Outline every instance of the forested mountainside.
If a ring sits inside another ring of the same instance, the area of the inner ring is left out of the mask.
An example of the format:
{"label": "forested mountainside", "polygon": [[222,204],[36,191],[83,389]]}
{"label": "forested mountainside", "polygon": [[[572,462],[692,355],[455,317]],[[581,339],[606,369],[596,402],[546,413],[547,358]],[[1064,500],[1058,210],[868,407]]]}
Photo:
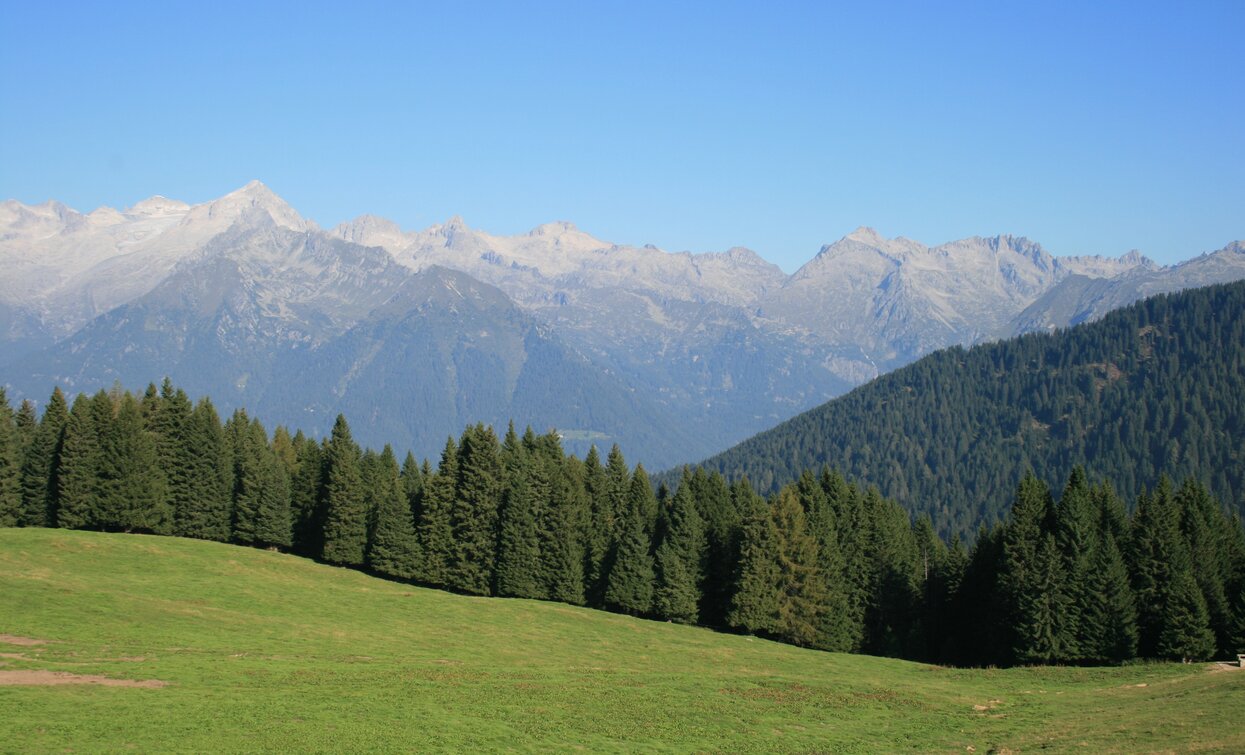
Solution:
{"label": "forested mountainside", "polygon": [[1222,500],[1239,510],[1245,505],[1245,282],[1157,296],[1110,314],[1097,322],[1049,334],[1032,334],[1001,342],[937,352],[760,434],[700,465],[734,480],[747,476],[761,491],[771,491],[826,464],[900,502],[909,511],[930,516],[941,533],[965,536],[1001,519],[1009,493],[1028,469],[1055,486],[1080,463],[1111,480],[1127,501],[1163,475],[1201,480]]}
{"label": "forested mountainside", "polygon": [[502,440],[483,424],[467,428],[459,440],[448,439],[438,466],[359,447],[342,415],[322,443],[280,427],[270,436],[261,422],[238,410],[223,425],[206,397],[195,404],[167,380],[140,398],[119,390],[75,397],[71,410],[57,388],[41,418],[27,401],[14,414],[0,391],[0,524],[157,533],[281,549],[384,576],[473,594],[545,599],[754,634],[804,646],[968,664],[1120,662],[1135,657],[1199,659],[1230,654],[1245,645],[1245,528],[1193,479],[1176,489],[1163,477],[1130,517],[1109,483],[1095,483],[1079,468],[1072,471],[1057,503],[1044,482],[1029,474],[998,508],[1013,502],[1006,526],[983,531],[970,553],[957,539],[946,545],[925,516],[914,521],[899,505],[832,472],[806,473],[766,501],[744,479],[729,487],[721,475],[686,471],[675,489],[654,491],[642,466],[629,467],[615,446],[603,463],[594,448],[584,461],[565,454],[556,435],[507,432]]}
{"label": "forested mountainside", "polygon": [[84,214],[58,203],[0,202],[0,379],[13,399],[45,400],[49,384],[87,393],[167,375],[193,393],[211,395],[226,412],[241,406],[321,438],[339,413],[351,415],[358,437],[374,445],[392,443],[432,457],[464,424],[516,422],[561,431],[566,447],[583,457],[590,444],[624,446],[633,458],[660,469],[704,458],[934,349],[1090,317],[1148,293],[1245,278],[1245,256],[1236,245],[1172,267],[1160,267],[1136,252],[1117,257],[1055,257],[1034,241],[1012,236],[977,237],[931,246],[861,228],[828,245],[791,276],[745,248],[696,254],[606,242],[564,222],[543,224],[522,235],[498,236],[470,227],[458,217],[419,232],[368,215],[332,229],[319,229],[258,181],[220,198],[194,206],[157,196],[120,211],[105,207]]}

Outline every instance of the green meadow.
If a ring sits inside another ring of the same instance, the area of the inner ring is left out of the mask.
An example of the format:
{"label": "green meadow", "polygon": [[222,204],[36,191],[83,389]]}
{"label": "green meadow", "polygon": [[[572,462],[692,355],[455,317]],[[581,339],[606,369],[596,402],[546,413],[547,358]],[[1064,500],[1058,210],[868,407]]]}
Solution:
{"label": "green meadow", "polygon": [[400,584],[278,553],[176,538],[35,529],[0,529],[0,751],[182,750],[851,751],[1001,752],[1006,751],[1245,751],[1245,673],[1206,664],[1145,664],[1111,668],[948,669],[889,659],[817,652],[752,638],[537,601],[466,597]]}

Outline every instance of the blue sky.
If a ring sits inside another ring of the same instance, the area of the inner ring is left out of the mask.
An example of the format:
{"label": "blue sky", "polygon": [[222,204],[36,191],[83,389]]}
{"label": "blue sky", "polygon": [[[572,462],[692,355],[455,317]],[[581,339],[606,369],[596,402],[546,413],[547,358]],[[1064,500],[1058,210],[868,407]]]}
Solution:
{"label": "blue sky", "polygon": [[1119,253],[1136,248],[1169,263],[1245,236],[1245,2],[1103,3],[540,3],[21,3],[8,0],[0,8],[0,197],[36,202],[55,197],[78,209],[128,205],[153,193],[204,202],[258,177],[305,215],[327,227],[367,211],[417,229],[460,213],[474,227],[511,234],[562,218],[610,241],[703,251],[746,245],[790,271],[858,224],[932,243],[978,234],[1028,235],[1056,254]]}

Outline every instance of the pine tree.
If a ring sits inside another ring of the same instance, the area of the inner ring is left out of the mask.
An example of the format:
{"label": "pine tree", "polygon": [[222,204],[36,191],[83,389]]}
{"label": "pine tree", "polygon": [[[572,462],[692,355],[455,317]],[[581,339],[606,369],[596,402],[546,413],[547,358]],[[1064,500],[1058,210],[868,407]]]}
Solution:
{"label": "pine tree", "polygon": [[500,529],[496,575],[496,594],[509,597],[532,598],[543,598],[547,594],[541,582],[541,562],[537,526],[527,471],[523,469],[515,469],[506,487],[500,511]]}
{"label": "pine tree", "polygon": [[141,405],[128,393],[124,393],[114,419],[100,434],[98,496],[96,525],[106,529],[164,534],[171,531],[172,513],[167,501],[164,475],[158,467],[155,439],[144,425]]}
{"label": "pine tree", "polygon": [[1012,637],[1013,650],[1017,658],[1031,661],[1037,659],[1039,651],[1032,644],[1044,629],[1059,634],[1053,626],[1035,626],[1034,622],[1050,617],[1040,611],[1041,605],[1035,602],[1042,598],[1038,593],[1042,585],[1052,580],[1062,586],[1052,565],[1039,562],[1053,506],[1047,485],[1028,471],[1019,484],[1008,522],[1003,532],[1001,586],[1009,611],[1008,628]]}
{"label": "pine tree", "polygon": [[735,498],[722,475],[716,472],[709,474],[697,467],[691,478],[692,492],[696,507],[705,524],[706,553],[700,623],[711,626],[724,627],[731,606],[742,518],[742,514],[735,504]]}
{"label": "pine tree", "polygon": [[584,485],[589,507],[589,524],[585,543],[586,555],[585,569],[588,604],[597,607],[604,605],[610,566],[609,560],[615,541],[615,533],[622,530],[620,526],[616,526],[609,491],[609,480],[601,463],[597,448],[594,444],[589,450],[584,462]]}
{"label": "pine tree", "polygon": [[1087,650],[1081,647],[1082,641],[1087,639],[1082,617],[1091,610],[1098,596],[1092,591],[1090,571],[1093,555],[1099,546],[1099,510],[1093,499],[1093,493],[1083,469],[1078,466],[1073,469],[1056,509],[1056,544],[1061,554],[1065,593],[1063,603],[1066,613],[1062,621],[1067,642],[1059,661],[1070,661],[1085,657]]}
{"label": "pine tree", "polygon": [[496,556],[497,516],[501,493],[499,452],[497,438],[491,429],[478,425],[463,432],[458,451],[458,476],[450,517],[453,539],[453,557],[450,565],[449,586],[466,593],[481,595],[490,595]]}
{"label": "pine tree", "polygon": [[[72,405],[59,460],[57,526],[65,528],[86,528],[95,524],[100,450],[98,419],[96,408],[97,401],[79,393]],[[111,422],[111,408],[102,392],[107,410],[107,419]]]}
{"label": "pine tree", "polygon": [[391,447],[386,445],[379,458],[374,491],[375,500],[371,504],[374,518],[370,533],[366,562],[369,569],[380,574],[405,579],[414,576],[415,534],[406,493],[401,481],[399,468]]}
{"label": "pine tree", "polygon": [[1025,589],[1017,595],[1018,609],[1015,650],[1017,659],[1023,663],[1050,663],[1067,657],[1069,642],[1066,620],[1069,610],[1061,558],[1053,536],[1047,533],[1042,539],[1034,560],[1027,570],[1028,578]]}
{"label": "pine tree", "polygon": [[449,571],[454,548],[451,514],[455,499],[455,488],[458,475],[458,450],[454,439],[450,436],[443,451],[437,472],[429,477],[425,485],[424,505],[416,529],[417,539],[416,580],[427,584],[441,586],[449,584]]}
{"label": "pine tree", "polygon": [[305,438],[300,431],[294,438],[297,456],[297,472],[291,483],[291,515],[293,522],[293,549],[304,556],[317,556],[323,553],[325,514],[323,506],[324,500],[324,455],[318,442]]}
{"label": "pine tree", "polygon": [[1175,571],[1163,607],[1161,628],[1157,639],[1156,652],[1157,656],[1186,662],[1209,659],[1215,652],[1215,639],[1209,625],[1209,616],[1204,598],[1190,569],[1179,568]]}
{"label": "pine tree", "polygon": [[548,469],[547,475],[551,483],[550,496],[545,506],[538,508],[538,535],[540,544],[541,570],[545,588],[551,599],[576,605],[583,605],[585,597],[584,584],[585,547],[584,541],[590,515],[582,480],[582,470],[577,459],[564,457],[557,435],[549,434],[543,437],[543,458],[535,461]]}
{"label": "pine tree", "polygon": [[617,523],[621,533],[613,546],[608,560],[608,570],[604,598],[605,604],[615,610],[637,616],[646,616],[652,611],[655,576],[651,545],[646,532],[647,512],[655,500],[649,479],[642,465],[638,465],[630,484],[624,516]]}
{"label": "pine tree", "polygon": [[346,419],[338,414],[326,449],[324,497],[325,501],[325,522],[322,558],[332,563],[354,566],[363,564],[367,537],[368,515],[365,502],[361,469],[361,452],[353,440]]}
{"label": "pine tree", "polygon": [[49,527],[55,523],[58,498],[59,461],[66,427],[68,423],[68,410],[63,393],[58,386],[53,391],[25,457],[22,468],[22,523],[26,526]]}
{"label": "pine tree", "polygon": [[145,423],[153,435],[156,447],[158,468],[163,473],[168,501],[173,513],[173,530],[178,534],[182,534],[181,523],[192,506],[196,491],[191,476],[192,472],[189,446],[193,408],[186,393],[173,387],[170,379],[166,377],[163,382],[159,398],[145,398]]}
{"label": "pine tree", "polygon": [[195,406],[185,424],[182,443],[177,446],[175,457],[182,470],[178,476],[184,489],[172,499],[175,533],[181,536],[223,542],[230,540],[231,529],[234,464],[218,414],[209,399],[203,397]]}
{"label": "pine tree", "polygon": [[13,526],[19,523],[22,507],[20,471],[22,459],[21,447],[12,411],[7,400],[4,389],[0,386],[0,526]]}
{"label": "pine tree", "polygon": [[413,527],[420,517],[426,477],[412,453],[408,451],[404,459],[401,469],[401,480],[403,493],[407,502],[410,517]]}
{"label": "pine tree", "polygon": [[779,636],[790,643],[816,648],[823,634],[824,619],[822,615],[827,601],[827,591],[819,566],[817,539],[807,529],[806,517],[796,491],[789,487],[779,493],[771,509],[778,538],[779,584],[783,587],[779,610]]}
{"label": "pine tree", "polygon": [[661,534],[655,553],[656,582],[654,607],[657,616],[681,623],[694,623],[698,620],[705,551],[704,525],[693,501],[687,473],[663,514],[659,530]]}
{"label": "pine tree", "polygon": [[1082,619],[1081,655],[1092,662],[1120,663],[1136,656],[1138,638],[1135,603],[1124,560],[1112,536],[1108,533],[1105,539],[1095,550],[1091,564],[1089,591],[1094,597]]}
{"label": "pine tree", "polygon": [[1139,636],[1139,654],[1145,657],[1155,657],[1158,653],[1159,636],[1164,626],[1164,611],[1177,572],[1189,568],[1189,557],[1179,529],[1179,516],[1173,500],[1169,479],[1163,477],[1154,491],[1140,495],[1132,524],[1130,573],[1132,577],[1137,608]]}
{"label": "pine tree", "polygon": [[826,599],[819,612],[819,622],[816,640],[811,644],[822,649],[844,652],[851,648],[853,639],[850,626],[844,575],[844,565],[834,512],[821,484],[810,472],[806,471],[796,483],[795,489],[805,515],[806,527],[817,543],[817,579],[826,589]]}
{"label": "pine tree", "polygon": [[1190,477],[1182,484],[1175,497],[1175,503],[1181,514],[1181,529],[1188,546],[1195,579],[1202,593],[1207,609],[1211,628],[1215,635],[1217,649],[1226,656],[1231,653],[1230,629],[1232,612],[1226,588],[1226,584],[1231,565],[1227,538],[1231,525],[1205,487]]}
{"label": "pine tree", "polygon": [[233,541],[244,544],[257,544],[257,522],[260,509],[264,502],[265,488],[269,476],[268,441],[266,431],[258,419],[251,419],[242,430],[236,446],[234,496],[231,532]]}
{"label": "pine tree", "polygon": [[728,620],[729,625],[742,631],[766,637],[780,637],[782,633],[782,605],[784,597],[783,571],[781,567],[780,538],[770,505],[758,496],[747,496],[748,508],[742,526],[741,550],[736,587]]}

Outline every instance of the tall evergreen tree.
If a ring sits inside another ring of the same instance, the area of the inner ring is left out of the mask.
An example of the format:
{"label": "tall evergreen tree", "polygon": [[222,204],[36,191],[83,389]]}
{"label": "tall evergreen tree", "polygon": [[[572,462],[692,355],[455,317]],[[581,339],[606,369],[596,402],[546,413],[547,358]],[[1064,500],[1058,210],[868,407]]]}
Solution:
{"label": "tall evergreen tree", "polygon": [[1164,604],[1161,627],[1157,638],[1156,653],[1160,657],[1187,662],[1208,659],[1215,653],[1215,637],[1209,626],[1210,620],[1205,601],[1191,570],[1179,567],[1173,573]]}
{"label": "tall evergreen tree", "polygon": [[1010,614],[1007,625],[1012,637],[1013,652],[1016,658],[1031,661],[1041,659],[1032,644],[1045,630],[1062,637],[1064,633],[1052,626],[1036,626],[1033,622],[1054,617],[1041,612],[1039,590],[1051,583],[1063,586],[1056,566],[1045,562],[1039,563],[1051,518],[1053,506],[1047,485],[1029,471],[1019,483],[1008,523],[1003,532],[1001,586]]}
{"label": "tall evergreen tree", "polygon": [[400,476],[400,471],[392,448],[386,445],[379,457],[373,491],[374,499],[370,506],[373,512],[373,521],[370,531],[366,563],[371,570],[380,574],[405,579],[414,576],[415,534],[408,501]]}
{"label": "tall evergreen tree", "polygon": [[[80,394],[74,400],[67,424],[59,462],[57,525],[66,528],[87,528],[95,522],[100,450],[99,432],[96,408],[97,401]],[[106,418],[111,422],[111,409],[106,397],[101,391],[106,408]]]}
{"label": "tall evergreen tree", "polygon": [[604,597],[605,604],[615,610],[633,615],[642,616],[649,614],[653,607],[653,594],[655,579],[651,543],[646,532],[647,512],[655,501],[649,478],[642,465],[637,466],[629,488],[624,516],[618,523],[622,533],[615,542],[608,560],[609,569]]}
{"label": "tall evergreen tree", "polygon": [[0,526],[13,526],[18,524],[22,508],[20,476],[22,453],[14,417],[3,388],[0,386]]}
{"label": "tall evergreen tree", "polygon": [[106,529],[147,532],[163,534],[171,531],[172,513],[167,501],[164,475],[158,467],[155,439],[145,426],[140,405],[130,393],[124,393],[115,417],[100,433],[98,495],[96,525]]}
{"label": "tall evergreen tree", "polygon": [[354,566],[363,564],[367,537],[368,516],[364,494],[361,468],[361,452],[353,440],[345,416],[338,415],[326,448],[324,497],[325,501],[325,522],[322,558],[332,563]]}
{"label": "tall evergreen tree", "polygon": [[179,476],[184,489],[177,495],[172,496],[174,530],[179,536],[225,542],[231,537],[231,526],[234,468],[232,449],[228,444],[216,410],[209,399],[203,398],[198,401],[184,425],[183,441],[177,446],[175,457],[182,468]]}
{"label": "tall evergreen tree", "polygon": [[59,463],[65,431],[68,421],[68,409],[64,395],[58,386],[53,391],[39,424],[33,441],[27,451],[22,468],[22,523],[27,526],[54,526],[58,504],[59,474]]}
{"label": "tall evergreen tree", "polygon": [[458,451],[458,476],[450,518],[453,537],[453,556],[450,566],[449,586],[469,594],[488,595],[492,587],[496,553],[497,515],[501,493],[499,447],[497,439],[491,428],[479,425],[466,429],[461,438]]}
{"label": "tall evergreen tree", "polygon": [[145,399],[145,423],[153,435],[155,443],[158,469],[163,473],[168,499],[173,515],[173,531],[182,535],[182,524],[195,502],[197,481],[193,479],[190,440],[193,408],[189,399],[183,391],[174,388],[170,379],[165,377],[159,396]]}
{"label": "tall evergreen tree", "polygon": [[543,437],[543,465],[547,468],[551,485],[549,498],[545,506],[539,508],[539,524],[538,529],[543,579],[551,599],[578,605],[583,604],[585,599],[585,549],[584,542],[590,514],[583,485],[581,465],[575,458],[565,458],[556,434],[549,434]]}
{"label": "tall evergreen tree", "polygon": [[819,612],[819,622],[816,638],[812,644],[819,648],[841,652],[849,650],[853,643],[844,573],[844,563],[840,547],[835,514],[821,483],[807,470],[794,485],[805,516],[807,529],[817,542],[817,578],[825,589],[825,600]]}
{"label": "tall evergreen tree", "polygon": [[584,486],[589,508],[589,520],[585,544],[586,557],[585,572],[588,604],[597,607],[604,605],[610,566],[609,559],[616,540],[616,534],[623,529],[614,523],[615,514],[609,492],[609,480],[602,464],[597,448],[594,444],[589,450],[584,461]]}
{"label": "tall evergreen tree", "polygon": [[322,505],[324,498],[324,463],[320,443],[306,437],[300,430],[293,438],[297,461],[297,470],[291,481],[291,516],[293,528],[293,551],[308,556],[317,556],[323,552],[324,511]]}
{"label": "tall evergreen tree", "polygon": [[1100,512],[1093,499],[1093,492],[1083,469],[1078,466],[1073,469],[1056,508],[1056,543],[1062,559],[1065,615],[1061,621],[1066,642],[1060,661],[1071,661],[1086,657],[1087,650],[1080,646],[1089,642],[1083,624],[1084,616],[1093,609],[1093,605],[1099,598],[1091,584],[1091,571],[1094,554],[1100,546]]}
{"label": "tall evergreen tree", "polygon": [[785,597],[781,561],[781,539],[769,504],[758,496],[747,496],[745,500],[749,507],[744,518],[737,583],[728,620],[729,625],[742,631],[762,636],[777,638],[782,637],[782,605]]}
{"label": "tall evergreen tree", "polygon": [[425,486],[425,492],[421,515],[416,527],[417,537],[416,579],[427,584],[442,586],[449,584],[451,562],[454,551],[454,544],[451,515],[455,500],[455,491],[458,474],[458,448],[451,436],[447,441],[436,473],[429,476]]}
{"label": "tall evergreen tree", "polygon": [[655,552],[656,585],[653,605],[658,616],[681,623],[694,623],[698,620],[706,550],[703,521],[696,509],[687,473],[662,514],[662,523],[659,527],[660,539]]}
{"label": "tall evergreen tree", "polygon": [[1080,647],[1082,657],[1093,662],[1119,663],[1136,656],[1138,636],[1135,605],[1128,574],[1123,557],[1112,536],[1108,533],[1103,541],[1095,550],[1089,574],[1090,593],[1095,597],[1082,617],[1082,635]]}
{"label": "tall evergreen tree", "polygon": [[1231,654],[1230,627],[1233,614],[1225,585],[1231,568],[1228,539],[1232,523],[1223,515],[1217,503],[1202,484],[1192,478],[1187,478],[1175,494],[1175,503],[1181,514],[1181,531],[1188,545],[1193,566],[1193,575],[1202,593],[1207,609],[1210,626],[1215,635],[1217,649],[1224,655]]}
{"label": "tall evergreen tree", "polygon": [[532,598],[544,598],[546,594],[541,578],[541,558],[537,524],[527,471],[517,466],[506,484],[500,511],[500,528],[496,574],[496,594],[509,597]]}
{"label": "tall evergreen tree", "polygon": [[1070,614],[1061,558],[1053,536],[1049,533],[1043,535],[1033,562],[1028,567],[1025,589],[1017,594],[1016,657],[1021,663],[1052,663],[1068,656],[1070,637],[1065,619]]}

